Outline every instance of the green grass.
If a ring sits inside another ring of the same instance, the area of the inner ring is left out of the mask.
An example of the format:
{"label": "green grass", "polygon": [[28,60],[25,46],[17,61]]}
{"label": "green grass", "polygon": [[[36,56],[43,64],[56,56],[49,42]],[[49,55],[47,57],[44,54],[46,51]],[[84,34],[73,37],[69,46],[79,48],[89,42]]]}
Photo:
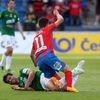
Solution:
{"label": "green grass", "polygon": [[[79,56],[81,55],[66,55],[68,56],[61,54],[63,55],[58,55],[64,62],[68,63],[68,65],[72,68],[74,68],[81,59],[85,59],[86,61],[84,68],[85,69],[85,73],[79,77],[79,79],[75,87],[81,92],[75,93],[58,92],[39,92],[33,91],[35,92],[29,91],[15,91],[11,89],[9,85],[3,83],[2,80],[2,76],[4,75],[4,71],[0,70],[0,100],[98,100],[100,97],[100,55],[89,55],[85,56],[83,55]],[[33,67],[33,65],[30,59],[29,55],[14,55],[13,57],[12,68],[12,72],[16,75],[17,75],[20,68],[25,67],[30,67],[32,69],[38,70],[38,68]],[[1,55],[0,57],[1,59]]]}

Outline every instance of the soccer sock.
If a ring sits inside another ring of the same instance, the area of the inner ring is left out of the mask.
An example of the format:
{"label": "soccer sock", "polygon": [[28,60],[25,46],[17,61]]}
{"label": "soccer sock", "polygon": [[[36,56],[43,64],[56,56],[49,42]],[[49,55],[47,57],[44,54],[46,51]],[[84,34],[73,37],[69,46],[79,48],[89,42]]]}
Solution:
{"label": "soccer sock", "polygon": [[[75,69],[75,67],[72,71],[72,77],[73,75],[72,81],[72,85],[73,87],[76,83],[78,79],[79,75],[75,75],[74,77]],[[67,83],[66,84],[65,77],[64,77],[59,80],[65,87]]]}
{"label": "soccer sock", "polygon": [[6,59],[6,70],[9,70],[11,65],[12,59],[12,57],[11,56],[7,56]]}
{"label": "soccer sock", "polygon": [[77,74],[75,77],[74,75],[72,82],[72,83],[73,88],[76,83],[78,79],[79,74],[78,76]]}
{"label": "soccer sock", "polygon": [[80,75],[75,75],[76,68],[75,67],[72,71],[73,80],[72,81],[72,85],[73,87],[76,83],[78,79],[78,76]]}
{"label": "soccer sock", "polygon": [[[78,79],[78,76],[80,75],[77,75],[73,77],[72,82],[72,86],[73,88],[76,83]],[[59,80],[64,86],[65,87],[67,83],[66,84],[65,77],[64,77]]]}
{"label": "soccer sock", "polygon": [[4,54],[3,53],[2,58],[0,64],[0,66],[4,66],[6,59],[6,55]]}
{"label": "soccer sock", "polygon": [[65,80],[66,82],[68,87],[72,87],[72,72],[70,71],[66,71],[65,74]]}
{"label": "soccer sock", "polygon": [[76,69],[75,67],[72,71],[72,76],[74,77]]}

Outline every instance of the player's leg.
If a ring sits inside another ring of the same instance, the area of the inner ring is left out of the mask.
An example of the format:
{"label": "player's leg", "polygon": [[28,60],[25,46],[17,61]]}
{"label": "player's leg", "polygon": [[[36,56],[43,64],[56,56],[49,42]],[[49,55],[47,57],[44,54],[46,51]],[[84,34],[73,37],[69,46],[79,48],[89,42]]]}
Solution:
{"label": "player's leg", "polygon": [[6,56],[4,52],[2,55],[2,57],[0,63],[0,67],[3,71],[4,67],[6,60]]}
{"label": "player's leg", "polygon": [[[77,82],[79,75],[77,75],[73,77],[72,82],[72,87],[74,87],[74,86]],[[66,87],[67,84],[65,80],[65,77],[62,78],[58,81],[60,82],[64,85],[61,86]]]}
{"label": "player's leg", "polygon": [[3,38],[4,46],[6,50],[3,55],[1,61],[0,65],[1,64],[0,66],[4,66],[6,61],[6,71],[10,71],[10,69],[12,58],[13,49],[12,46],[12,40],[13,40],[10,36],[4,35]]}
{"label": "player's leg", "polygon": [[[48,59],[45,59],[45,62],[43,62],[54,70],[57,71],[63,71],[65,75],[65,78],[67,85],[66,87],[67,91],[71,92],[75,92],[77,90],[74,88],[72,88],[72,73],[70,69],[65,65],[67,64],[65,64],[59,59],[58,59],[56,55],[50,54],[52,55],[48,55]],[[50,71],[49,75],[51,73]],[[52,76],[51,75],[51,77],[52,77]]]}
{"label": "player's leg", "polygon": [[[61,86],[60,87],[57,83],[56,85],[53,80],[51,79],[53,78],[46,78],[44,75],[44,73],[42,73],[40,78],[40,82],[42,86],[45,90],[58,90]],[[62,84],[60,81],[55,78],[55,81],[61,83]]]}
{"label": "player's leg", "polygon": [[10,67],[12,58],[12,54],[13,50],[11,47],[7,47],[6,50],[6,51],[2,56],[2,58],[0,64],[1,68],[4,69],[5,61],[6,63],[6,71],[10,71]]}
{"label": "player's leg", "polygon": [[12,61],[13,48],[11,47],[7,47],[7,50],[5,54],[6,54],[6,64],[5,68],[8,73],[11,69],[10,68]]}
{"label": "player's leg", "polygon": [[54,77],[58,80],[62,79],[61,78],[61,76],[59,74],[55,73],[56,74],[52,77]]}
{"label": "player's leg", "polygon": [[56,70],[61,71],[63,72],[65,76],[65,80],[67,84],[66,85],[66,90],[69,92],[77,92],[77,90],[76,89],[72,87],[72,73],[69,67],[60,60],[59,60],[57,57],[55,62],[57,63],[53,65],[57,65],[55,66]]}
{"label": "player's leg", "polygon": [[[74,76],[73,75],[72,83],[72,87],[74,87],[77,82],[78,79],[80,74],[78,76],[78,74]],[[63,84],[63,87],[66,87],[66,83],[67,84],[64,76],[63,79],[62,77],[59,81]]]}
{"label": "player's leg", "polygon": [[[72,71],[73,80],[72,78],[72,87],[73,85],[73,88],[76,83],[80,74],[83,74],[84,71],[83,66],[85,62],[84,60],[81,60],[76,67],[76,69],[75,67]],[[65,87],[66,84],[65,77],[64,77],[59,81],[62,82]]]}
{"label": "player's leg", "polygon": [[74,77],[75,76],[78,74],[78,75],[84,73],[83,64],[84,66],[85,60],[81,60],[76,67],[76,69],[75,67],[72,71]]}
{"label": "player's leg", "polygon": [[56,73],[54,69],[52,69],[48,64],[47,66],[48,61],[45,59],[49,59],[47,58],[43,59],[45,58],[42,59],[38,61],[37,62],[37,66],[38,66],[40,71],[44,73],[44,75],[46,78],[50,78],[54,76]]}
{"label": "player's leg", "polygon": [[[5,55],[5,52],[2,54],[2,57],[0,62],[0,68],[4,69],[4,66],[6,61],[6,55]],[[2,42],[1,43],[2,48],[4,48],[5,49],[5,46],[7,42],[6,41],[8,40],[6,40],[6,36],[4,35],[2,36]],[[4,50],[5,51],[5,50]]]}

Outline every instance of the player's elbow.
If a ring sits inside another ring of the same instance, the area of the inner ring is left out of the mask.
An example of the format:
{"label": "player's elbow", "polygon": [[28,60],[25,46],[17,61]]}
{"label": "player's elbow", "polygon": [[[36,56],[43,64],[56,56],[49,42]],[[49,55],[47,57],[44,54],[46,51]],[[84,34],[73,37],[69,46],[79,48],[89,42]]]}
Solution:
{"label": "player's elbow", "polygon": [[34,57],[34,53],[32,52],[31,51],[30,57],[33,58]]}
{"label": "player's elbow", "polygon": [[29,71],[28,76],[28,78],[29,76],[31,80],[33,80],[35,75],[35,73],[33,70]]}
{"label": "player's elbow", "polygon": [[64,19],[62,16],[55,22],[55,23],[57,27],[62,23],[63,23]]}
{"label": "player's elbow", "polygon": [[31,70],[29,74],[33,77],[35,73],[33,73],[35,72]]}
{"label": "player's elbow", "polygon": [[33,58],[33,56],[34,55],[30,54],[30,58]]}
{"label": "player's elbow", "polygon": [[64,22],[64,19],[61,15],[60,19],[61,23]]}

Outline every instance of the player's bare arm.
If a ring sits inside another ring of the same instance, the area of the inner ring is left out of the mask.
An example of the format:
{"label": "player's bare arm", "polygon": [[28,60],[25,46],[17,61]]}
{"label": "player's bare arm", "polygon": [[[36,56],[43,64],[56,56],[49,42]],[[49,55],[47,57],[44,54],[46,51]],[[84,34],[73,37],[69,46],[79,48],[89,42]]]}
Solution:
{"label": "player's bare arm", "polygon": [[58,10],[55,9],[53,13],[55,13],[53,14],[57,17],[57,21],[55,22],[56,26],[59,26],[64,20],[63,16],[60,14],[59,14]]}
{"label": "player's bare arm", "polygon": [[28,78],[25,84],[25,88],[26,90],[30,90],[31,89],[30,86],[35,76],[35,73],[31,70],[30,70],[27,72]]}
{"label": "player's bare arm", "polygon": [[32,51],[31,52],[30,56],[33,63],[35,67],[37,67],[36,63],[33,58],[34,58],[34,53],[36,52]]}
{"label": "player's bare arm", "polygon": [[20,32],[24,40],[25,40],[25,37],[23,33],[23,29],[21,23],[19,22],[17,22],[17,25],[18,29]]}
{"label": "player's bare arm", "polygon": [[[12,85],[11,88],[15,90],[25,91],[27,90],[23,87],[19,87],[18,85]],[[34,91],[34,89],[30,87],[31,88],[26,89],[29,91]]]}

